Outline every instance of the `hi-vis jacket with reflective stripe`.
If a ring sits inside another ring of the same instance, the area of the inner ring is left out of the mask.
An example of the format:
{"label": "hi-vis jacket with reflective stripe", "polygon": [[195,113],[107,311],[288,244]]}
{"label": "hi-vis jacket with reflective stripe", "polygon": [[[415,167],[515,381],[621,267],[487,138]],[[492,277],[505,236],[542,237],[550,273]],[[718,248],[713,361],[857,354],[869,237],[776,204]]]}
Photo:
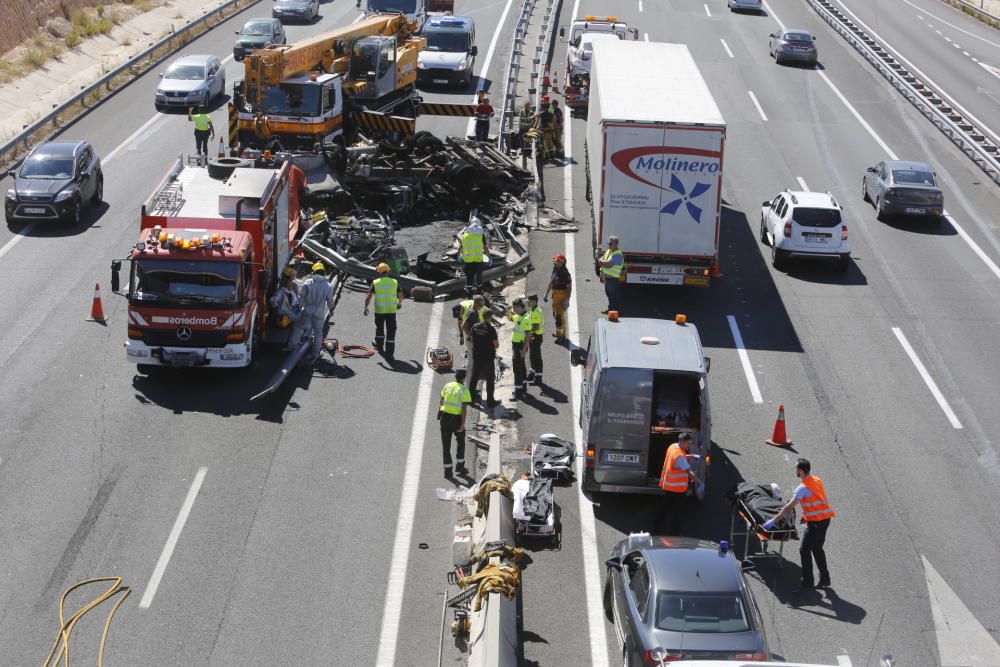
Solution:
{"label": "hi-vis jacket with reflective stripe", "polygon": [[810,491],[812,495],[800,501],[803,513],[803,518],[807,521],[819,521],[831,518],[835,516],[835,512],[829,506],[825,492],[825,488],[821,478],[813,475],[809,475],[802,479],[803,484]]}

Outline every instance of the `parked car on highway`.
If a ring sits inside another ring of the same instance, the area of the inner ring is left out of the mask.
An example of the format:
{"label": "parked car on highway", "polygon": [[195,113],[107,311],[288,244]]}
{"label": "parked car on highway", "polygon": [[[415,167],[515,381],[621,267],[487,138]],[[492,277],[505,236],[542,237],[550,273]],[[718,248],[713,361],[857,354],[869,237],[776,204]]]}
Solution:
{"label": "parked car on highway", "polygon": [[422,83],[443,84],[458,84],[464,87],[468,86],[473,75],[475,60],[478,53],[474,20],[467,17],[443,16],[430,18],[425,24],[421,33],[427,40],[427,47],[418,54],[418,81]]}
{"label": "parked car on highway", "polygon": [[770,34],[769,52],[777,64],[787,61],[801,62],[812,65],[817,64],[817,51],[815,43],[815,37],[809,31],[802,29],[786,29]]}
{"label": "parked car on highway", "polygon": [[295,21],[310,22],[314,21],[319,14],[319,0],[275,0],[272,9],[272,16],[283,21]]}
{"label": "parked car on highway", "polygon": [[938,218],[943,215],[943,194],[933,169],[925,163],[895,160],[885,160],[867,169],[862,184],[862,196],[864,201],[872,203],[879,220],[883,220],[892,215],[919,216],[927,216]]}
{"label": "parked car on highway", "polygon": [[14,186],[6,192],[5,210],[7,222],[42,220],[71,222],[75,224],[80,222],[83,207],[88,204],[97,205],[103,200],[103,176],[100,159],[91,145],[83,141],[53,141],[37,145],[25,159],[14,179]]}
{"label": "parked car on highway", "polygon": [[588,32],[580,35],[577,41],[570,43],[567,50],[567,64],[570,75],[590,73],[593,56],[593,45],[597,40],[618,41],[624,39],[621,35],[609,32]]}
{"label": "parked car on highway", "polygon": [[740,563],[728,549],[713,542],[683,537],[652,537],[645,533],[634,533],[616,544],[608,561],[604,597],[605,613],[612,622],[622,648],[622,663],[625,667],[658,664],[653,651],[660,653],[664,662],[671,663],[677,660],[730,660],[763,661],[769,659],[769,651],[758,607],[744,579]]}
{"label": "parked car on highway", "polygon": [[287,38],[282,23],[277,19],[258,18],[248,21],[240,31],[236,32],[237,38],[233,48],[234,59],[241,62],[247,53],[253,50],[273,44],[287,44]]}
{"label": "parked car on highway", "polygon": [[772,248],[771,256],[774,267],[779,269],[791,256],[805,256],[837,259],[839,268],[846,270],[850,264],[851,242],[848,235],[848,229],[842,218],[842,210],[835,198],[829,192],[793,191],[786,189],[775,197],[773,201],[762,202],[760,229],[760,240]]}
{"label": "parked car on highway", "polygon": [[728,7],[731,11],[744,10],[756,12],[762,12],[762,4],[761,0],[728,0]]}
{"label": "parked car on highway", "polygon": [[207,107],[213,98],[224,93],[225,87],[225,71],[217,57],[210,55],[188,55],[175,60],[166,71],[160,74],[161,80],[155,92],[155,105],[158,110],[174,107],[186,109],[193,106],[203,105]]}

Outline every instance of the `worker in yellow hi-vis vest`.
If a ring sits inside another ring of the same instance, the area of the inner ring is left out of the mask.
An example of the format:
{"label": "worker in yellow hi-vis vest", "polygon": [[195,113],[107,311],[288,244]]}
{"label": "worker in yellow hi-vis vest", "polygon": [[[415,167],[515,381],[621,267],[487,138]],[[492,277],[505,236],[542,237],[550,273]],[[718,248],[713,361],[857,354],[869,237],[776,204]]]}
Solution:
{"label": "worker in yellow hi-vis vest", "polygon": [[394,361],[395,339],[397,328],[396,313],[401,308],[404,295],[398,284],[397,280],[389,276],[390,267],[383,262],[377,265],[376,269],[378,276],[373,282],[364,304],[364,316],[369,315],[369,305],[374,297],[374,312],[376,332],[373,343],[377,350],[385,356],[386,360],[390,362]]}
{"label": "worker in yellow hi-vis vest", "polygon": [[457,444],[455,462],[459,474],[468,474],[465,464],[465,431],[464,427],[467,413],[467,405],[472,402],[471,392],[464,383],[466,375],[465,370],[459,369],[455,371],[455,381],[449,383],[442,387],[438,415],[441,425],[441,434],[443,457],[444,476],[448,478],[452,477],[453,463],[451,455],[451,438],[453,434]]}
{"label": "worker in yellow hi-vis vest", "polygon": [[472,216],[470,223],[460,234],[460,253],[466,278],[466,295],[470,297],[474,288],[480,284],[484,265],[484,253],[489,253],[489,244],[484,230],[478,217]]}
{"label": "worker in yellow hi-vis vest", "polygon": [[210,138],[213,140],[215,135],[214,128],[211,118],[207,113],[207,109],[203,106],[199,106],[196,114],[193,107],[188,109],[188,120],[194,123],[195,129],[196,152],[200,155],[208,155],[208,142]]}

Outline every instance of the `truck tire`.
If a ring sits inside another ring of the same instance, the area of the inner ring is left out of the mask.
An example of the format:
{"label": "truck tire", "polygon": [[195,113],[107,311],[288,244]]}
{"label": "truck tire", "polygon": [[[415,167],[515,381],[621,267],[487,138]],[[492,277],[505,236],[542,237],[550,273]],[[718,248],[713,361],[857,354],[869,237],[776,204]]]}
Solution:
{"label": "truck tire", "polygon": [[412,287],[410,291],[411,298],[414,302],[423,303],[429,303],[433,302],[433,293],[432,288],[423,286]]}
{"label": "truck tire", "polygon": [[250,160],[232,157],[223,157],[221,158],[210,158],[208,161],[207,170],[210,178],[222,180],[228,178],[236,168],[248,168],[253,167],[253,162]]}
{"label": "truck tire", "polygon": [[445,169],[445,175],[449,184],[458,190],[464,192],[471,192],[473,186],[475,182],[476,170],[474,166],[464,159],[458,159],[448,163]]}

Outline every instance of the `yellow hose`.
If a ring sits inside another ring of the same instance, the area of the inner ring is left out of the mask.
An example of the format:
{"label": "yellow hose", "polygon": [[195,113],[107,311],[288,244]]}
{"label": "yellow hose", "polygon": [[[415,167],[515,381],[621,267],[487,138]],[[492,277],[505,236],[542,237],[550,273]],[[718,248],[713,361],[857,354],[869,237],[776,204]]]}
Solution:
{"label": "yellow hose", "polygon": [[[111,598],[119,596],[106,618],[100,640],[97,665],[103,667],[104,650],[109,635],[111,623],[118,609],[131,592],[131,587],[123,585],[123,579],[119,577],[98,577],[78,582],[67,589],[60,598],[58,613],[60,626],[59,630],[48,655],[43,663],[43,667],[58,667],[61,660],[64,667],[69,667],[69,651],[71,634],[77,622],[90,611]],[[82,587],[101,582],[112,582],[111,586],[96,598],[85,605],[68,618],[64,617],[66,600],[70,593]]]}

